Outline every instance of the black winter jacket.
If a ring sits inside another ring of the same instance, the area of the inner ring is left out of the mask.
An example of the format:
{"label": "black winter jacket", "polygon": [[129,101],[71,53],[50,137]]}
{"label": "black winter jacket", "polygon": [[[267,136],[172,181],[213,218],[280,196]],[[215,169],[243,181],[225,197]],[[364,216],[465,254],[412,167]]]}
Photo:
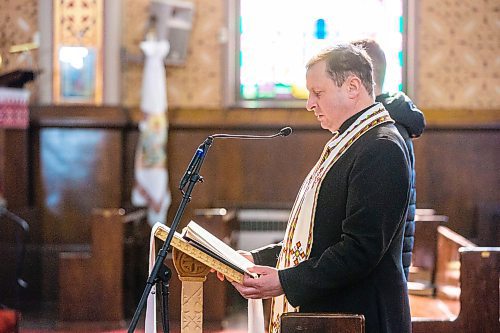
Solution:
{"label": "black winter jacket", "polygon": [[420,136],[425,128],[425,121],[423,113],[416,107],[408,96],[401,92],[392,94],[384,93],[376,97],[376,102],[381,102],[389,113],[391,117],[395,120],[397,128],[404,140],[409,153],[411,172],[411,188],[409,205],[408,210],[408,214],[406,220],[402,260],[406,278],[408,279],[409,269],[411,262],[414,242],[415,222],[416,200],[416,181],[414,149],[412,139]]}

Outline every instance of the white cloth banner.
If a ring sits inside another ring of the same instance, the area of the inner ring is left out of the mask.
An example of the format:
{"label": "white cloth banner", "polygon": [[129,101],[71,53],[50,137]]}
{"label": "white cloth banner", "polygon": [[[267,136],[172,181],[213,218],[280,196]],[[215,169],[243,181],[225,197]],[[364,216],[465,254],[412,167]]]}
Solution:
{"label": "white cloth banner", "polygon": [[[145,323],[145,333],[157,333],[156,324],[156,285],[153,286],[149,295],[148,295],[146,308]],[[153,227],[150,236],[150,241],[149,264],[149,276],[154,266],[156,257],[155,238],[155,234],[157,229],[161,227],[161,223],[156,223]]]}
{"label": "white cloth banner", "polygon": [[165,41],[143,41],[140,46],[145,55],[145,61],[141,94],[141,109],[143,113],[143,118],[139,125],[140,135],[135,161],[135,182],[132,194],[132,203],[137,206],[148,206],[148,223],[153,226],[156,222],[165,223],[166,214],[171,201],[171,195],[168,189],[168,175],[166,167],[166,151],[168,120],[167,113],[166,80],[166,75],[163,61],[169,50],[169,43]]}
{"label": "white cloth banner", "polygon": [[264,319],[263,306],[262,299],[248,299],[248,333],[265,333],[265,326]]}

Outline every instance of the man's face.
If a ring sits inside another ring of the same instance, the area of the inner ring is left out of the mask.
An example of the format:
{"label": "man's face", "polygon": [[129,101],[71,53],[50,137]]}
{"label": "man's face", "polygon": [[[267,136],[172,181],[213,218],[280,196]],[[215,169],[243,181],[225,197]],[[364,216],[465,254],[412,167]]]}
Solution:
{"label": "man's face", "polygon": [[323,129],[327,129],[333,132],[339,129],[343,122],[348,118],[350,102],[347,93],[346,82],[340,88],[336,85],[326,72],[326,65],[325,61],[320,61],[309,68],[306,75],[306,84],[309,94],[306,106],[307,110],[314,112]]}

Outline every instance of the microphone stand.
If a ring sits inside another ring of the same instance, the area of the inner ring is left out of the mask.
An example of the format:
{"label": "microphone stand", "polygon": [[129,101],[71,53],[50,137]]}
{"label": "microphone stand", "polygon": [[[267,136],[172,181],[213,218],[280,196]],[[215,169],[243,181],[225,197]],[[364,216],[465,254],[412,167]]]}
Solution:
{"label": "microphone stand", "polygon": [[[170,244],[187,204],[191,199],[191,194],[194,187],[198,182],[203,182],[203,177],[199,175],[199,172],[207,153],[215,138],[226,139],[234,138],[237,139],[268,139],[280,136],[285,137],[292,133],[291,127],[284,127],[277,134],[260,136],[256,135],[215,134],[207,137],[203,143],[198,148],[188,166],[187,169],[180,182],[179,188],[183,194],[182,199],[171,226],[170,230],[162,247],[158,253],[152,270],[149,276],[144,290],[129,327],[128,333],[134,332],[141,313],[146,304],[148,296],[151,292],[153,285],[162,281],[162,293],[164,308],[164,316],[163,320],[164,332],[168,332],[168,300],[167,302],[169,282],[171,275],[171,270],[163,264],[167,254]],[[187,188],[184,192],[184,190],[187,184]]]}
{"label": "microphone stand", "polygon": [[[171,275],[171,271],[167,266],[163,265],[165,259],[173,237],[183,214],[187,204],[191,199],[191,194],[194,187],[198,182],[203,182],[203,177],[198,174],[200,170],[207,153],[213,141],[213,137],[209,136],[198,148],[195,153],[180,183],[179,188],[183,194],[182,199],[175,216],[165,241],[158,253],[152,270],[149,276],[144,290],[138,305],[128,329],[128,333],[134,332],[138,322],[140,315],[146,304],[148,297],[154,285],[162,280],[162,291],[163,297],[167,297],[168,293],[169,282]],[[168,320],[163,320],[164,332],[169,332]],[[168,309],[164,309],[164,317],[168,317]],[[186,190],[183,189],[189,183]]]}

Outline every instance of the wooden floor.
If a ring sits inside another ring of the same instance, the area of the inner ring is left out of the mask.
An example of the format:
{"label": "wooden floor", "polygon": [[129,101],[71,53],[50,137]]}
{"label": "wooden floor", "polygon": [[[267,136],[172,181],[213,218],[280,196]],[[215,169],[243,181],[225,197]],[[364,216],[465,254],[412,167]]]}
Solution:
{"label": "wooden floor", "polygon": [[[22,312],[22,316],[20,324],[20,333],[46,333],[50,332],[63,333],[119,333],[126,332],[129,325],[130,318],[119,325],[98,325],[93,323],[89,323],[72,325],[62,325],[57,319],[57,311],[55,305],[48,304],[41,307],[38,310],[32,311],[27,310]],[[458,302],[437,299],[431,300],[433,306],[429,306],[430,297],[410,295],[410,301],[412,317],[425,318],[431,318],[445,320],[456,317],[460,310]],[[234,307],[229,310],[228,318],[222,322],[222,328],[218,325],[204,324],[204,332],[221,333],[242,333],[247,331],[247,316],[244,302],[238,302]],[[136,332],[144,333],[144,318],[141,318],[137,326]],[[170,332],[174,333],[179,332],[179,323],[171,322]]]}
{"label": "wooden floor", "polygon": [[434,299],[427,296],[422,296],[410,295],[410,302],[411,312],[412,318],[432,318],[435,320],[450,320],[455,319],[458,315],[460,311],[460,305],[458,301],[448,300],[436,298]]}

